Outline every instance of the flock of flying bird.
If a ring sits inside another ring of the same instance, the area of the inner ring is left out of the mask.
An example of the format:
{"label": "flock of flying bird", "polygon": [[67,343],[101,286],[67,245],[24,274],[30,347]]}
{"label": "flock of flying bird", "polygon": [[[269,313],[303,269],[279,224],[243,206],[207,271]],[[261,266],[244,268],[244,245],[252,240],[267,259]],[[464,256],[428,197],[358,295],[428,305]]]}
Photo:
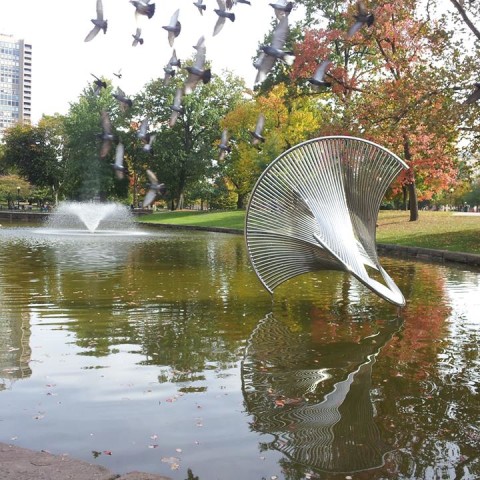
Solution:
{"label": "flock of flying bird", "polygon": [[[294,3],[287,0],[279,0],[270,4],[278,21],[273,31],[270,44],[260,46],[260,53],[253,66],[257,69],[255,83],[263,82],[278,60],[290,66],[296,57],[292,51],[284,50],[289,31],[288,18]],[[201,36],[195,46],[195,58],[192,65],[184,67],[188,74],[184,85],[176,89],[168,125],[173,128],[179,116],[184,112],[182,104],[183,97],[192,93],[200,82],[207,84],[211,78],[210,68],[205,68],[206,56],[205,36]],[[219,7],[214,10],[218,17],[213,30],[213,37],[220,32],[228,19],[233,22],[236,15],[230,10],[239,3],[250,5],[250,0],[216,0]],[[357,12],[354,16],[355,21],[348,30],[346,36],[349,40],[364,26],[369,27],[373,25],[375,18],[373,12],[367,10],[362,0],[357,1]],[[333,62],[326,58],[317,67],[313,75],[308,80],[314,90],[318,90],[330,87],[332,83],[325,78],[330,76],[327,72]],[[107,112],[103,111],[101,115],[102,127],[100,157],[105,159],[115,139]],[[108,23],[104,16],[102,0],[96,0],[96,18],[91,20],[94,26],[84,40],[88,42],[95,38],[101,30],[106,34]],[[149,189],[143,201],[144,208],[151,204],[157,195],[164,195],[166,191],[165,185],[159,182],[153,172],[147,169],[146,173],[149,180]],[[135,15],[137,20],[141,17],[152,18],[155,12],[155,3],[150,3],[150,0],[128,0],[135,8]],[[174,46],[175,38],[181,33],[181,24],[179,20],[180,9],[176,9],[168,24],[162,27],[168,32],[168,40],[170,47]],[[136,135],[142,142],[144,151],[151,152],[155,135],[148,132],[148,120],[144,119],[141,123]],[[167,85],[182,65],[174,48],[171,57],[164,69],[164,81]],[[120,141],[116,148],[115,162],[111,165],[118,179],[123,179],[127,168],[123,167],[124,148]],[[253,146],[265,141],[262,134],[265,122],[265,114],[259,113],[254,131],[249,131]],[[224,128],[219,145],[219,160],[222,160],[230,151],[228,133]],[[113,95],[124,110],[132,106],[132,102],[118,86],[117,91]],[[476,102],[480,97],[480,82],[464,102],[468,104]],[[94,85],[94,94],[99,94],[101,90],[107,86],[104,81],[92,74],[95,78]],[[133,36],[133,46],[142,45],[141,28],[137,28]],[[202,0],[192,2],[202,16],[207,7]],[[115,76],[121,79],[121,70]]]}

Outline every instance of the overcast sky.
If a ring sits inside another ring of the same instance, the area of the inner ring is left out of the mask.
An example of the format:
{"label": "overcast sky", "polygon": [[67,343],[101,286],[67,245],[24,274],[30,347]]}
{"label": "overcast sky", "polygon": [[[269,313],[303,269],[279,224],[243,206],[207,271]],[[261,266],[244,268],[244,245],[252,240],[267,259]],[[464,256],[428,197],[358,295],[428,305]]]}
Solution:
{"label": "overcast sky", "polygon": [[[96,18],[96,0],[0,0],[0,33],[11,35],[32,44],[33,57],[32,76],[32,120],[36,123],[42,114],[67,113],[70,102],[76,101],[83,90],[93,79],[92,74],[112,79],[128,95],[134,95],[153,78],[163,77],[163,68],[170,58],[172,50],[168,42],[168,33],[161,27],[168,24],[175,9],[180,8],[179,20],[183,29],[173,44],[179,58],[190,58],[194,52],[193,46],[202,34],[206,39],[207,58],[213,62],[213,74],[228,69],[245,78],[247,85],[253,87],[256,71],[252,64],[252,57],[256,55],[257,46],[269,29],[274,16],[273,8],[268,4],[274,0],[251,0],[251,5],[237,4],[232,11],[236,16],[234,23],[227,19],[223,29],[215,37],[211,36],[218,16],[213,9],[218,7],[217,0],[203,0],[207,10],[202,16],[191,0],[150,0],[157,5],[153,18],[140,17],[142,21],[137,24],[134,6],[127,0],[103,0],[104,18],[108,20],[107,34],[100,32],[91,42],[83,42],[93,25],[89,19]],[[133,47],[132,42],[137,25],[141,27],[144,44]],[[123,77],[119,80],[112,74],[121,70]]]}

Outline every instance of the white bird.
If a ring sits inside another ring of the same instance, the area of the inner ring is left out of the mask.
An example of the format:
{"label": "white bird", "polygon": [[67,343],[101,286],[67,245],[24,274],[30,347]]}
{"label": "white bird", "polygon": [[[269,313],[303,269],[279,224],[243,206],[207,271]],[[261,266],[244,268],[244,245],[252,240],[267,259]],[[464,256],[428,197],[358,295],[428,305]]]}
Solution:
{"label": "white bird", "polygon": [[126,170],[124,166],[123,167],[124,157],[124,145],[120,142],[116,146],[115,162],[111,165],[114,170],[116,177],[120,180],[124,178],[124,175]]}
{"label": "white bird", "polygon": [[173,46],[174,41],[176,37],[180,34],[181,30],[181,24],[178,20],[179,13],[179,9],[177,9],[172,16],[168,25],[161,27],[164,29],[168,31],[168,38],[170,46]]}
{"label": "white bird", "polygon": [[165,184],[159,183],[157,178],[155,174],[151,170],[147,169],[146,173],[149,180],[149,184],[148,185],[149,189],[146,194],[143,201],[143,208],[145,208],[151,204],[157,195],[157,194],[164,195],[166,191]]}
{"label": "white bird", "polygon": [[226,18],[230,19],[233,22],[235,19],[235,14],[227,11],[226,9],[225,0],[217,0],[219,8],[213,10],[217,13],[218,17],[217,21],[214,27],[213,36],[219,33],[223,27],[225,23]]}
{"label": "white bird", "polygon": [[95,19],[91,19],[91,21],[94,25],[93,29],[89,32],[84,41],[87,42],[91,41],[102,29],[105,35],[107,29],[108,23],[106,19],[104,21],[102,0],[97,0],[96,5],[96,10],[97,16]]}
{"label": "white bird", "polygon": [[272,41],[270,45],[262,45],[261,48],[262,52],[254,65],[258,70],[255,83],[262,82],[274,65],[277,60],[281,60],[288,65],[292,65],[295,58],[295,55],[290,51],[284,51],[283,48],[287,38],[289,30],[288,25],[288,16],[283,16],[276,26],[272,36]]}

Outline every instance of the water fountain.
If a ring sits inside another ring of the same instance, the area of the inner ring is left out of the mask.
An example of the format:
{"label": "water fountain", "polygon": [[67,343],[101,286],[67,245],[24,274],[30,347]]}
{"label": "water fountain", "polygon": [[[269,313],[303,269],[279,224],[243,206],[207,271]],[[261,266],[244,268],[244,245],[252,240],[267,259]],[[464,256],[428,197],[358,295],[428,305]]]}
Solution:
{"label": "water fountain", "polygon": [[111,202],[107,203],[93,202],[64,202],[60,203],[41,230],[41,233],[50,234],[87,235],[123,235],[141,234],[145,232],[138,231],[132,215],[128,208],[121,204]]}

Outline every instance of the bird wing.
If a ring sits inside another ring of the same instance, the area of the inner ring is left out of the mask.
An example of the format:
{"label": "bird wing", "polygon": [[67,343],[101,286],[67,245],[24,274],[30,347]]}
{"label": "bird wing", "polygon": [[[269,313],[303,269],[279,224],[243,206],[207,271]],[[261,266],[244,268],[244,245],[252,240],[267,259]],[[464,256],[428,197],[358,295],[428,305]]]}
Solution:
{"label": "bird wing", "polygon": [[148,206],[152,203],[156,196],[156,191],[152,189],[150,189],[145,196],[143,202],[143,208],[147,207]]}
{"label": "bird wing", "polygon": [[359,31],[363,25],[363,22],[359,21],[357,21],[350,27],[347,33],[347,38],[349,38],[353,37],[353,35]]}
{"label": "bird wing", "polygon": [[314,78],[319,81],[323,81],[324,79],[325,72],[332,62],[329,60],[323,60],[317,68],[314,75]]}
{"label": "bird wing", "polygon": [[87,42],[91,41],[99,32],[101,28],[95,25],[93,29],[89,32],[84,41]]}
{"label": "bird wing", "polygon": [[146,118],[141,122],[137,135],[139,138],[143,138],[146,136],[148,128],[148,119]]}
{"label": "bird wing", "polygon": [[104,133],[111,134],[112,129],[111,124],[111,122],[108,113],[104,110],[102,110],[101,113],[101,118],[102,126]]}
{"label": "bird wing", "polygon": [[276,61],[276,58],[270,55],[262,54],[258,60],[258,67],[257,65],[258,72],[254,83],[259,83],[263,81],[266,77],[268,73],[272,68]]}
{"label": "bird wing", "polygon": [[480,96],[480,87],[477,87],[466,99],[464,102],[466,104],[472,104],[479,100]]}
{"label": "bird wing", "polygon": [[213,36],[217,35],[222,29],[225,23],[225,17],[223,17],[219,16],[216,22],[213,33],[212,37]]}
{"label": "bird wing", "polygon": [[228,140],[228,130],[226,129],[225,128],[222,132],[221,141],[221,145],[227,146]]}
{"label": "bird wing", "polygon": [[226,10],[226,5],[224,0],[217,0],[218,6],[220,10]]}
{"label": "bird wing", "polygon": [[279,49],[283,47],[286,41],[288,34],[288,16],[283,16],[278,23],[273,33],[272,42],[272,47]]}
{"label": "bird wing", "polygon": [[97,20],[103,21],[103,9],[102,0],[97,0],[96,4]]}
{"label": "bird wing", "polygon": [[155,174],[149,169],[147,169],[146,172],[149,182],[153,185],[157,185],[158,184],[158,180]]}
{"label": "bird wing", "polygon": [[260,113],[258,117],[255,129],[255,133],[260,136],[263,130],[265,121],[265,117],[264,114]]}
{"label": "bird wing", "polygon": [[194,64],[194,68],[196,68],[200,70],[203,70],[205,62],[206,56],[206,48],[203,40],[201,44],[199,39],[199,44],[197,44],[197,48],[196,49],[197,51]]}
{"label": "bird wing", "polygon": [[368,13],[364,3],[360,0],[357,3],[358,16],[366,16]]}
{"label": "bird wing", "polygon": [[124,153],[124,146],[121,142],[117,145],[116,149],[115,160],[115,164],[116,166],[121,168],[123,167]]}
{"label": "bird wing", "polygon": [[179,9],[177,9],[172,16],[169,23],[169,26],[173,28],[176,26],[178,19],[179,13]]}

